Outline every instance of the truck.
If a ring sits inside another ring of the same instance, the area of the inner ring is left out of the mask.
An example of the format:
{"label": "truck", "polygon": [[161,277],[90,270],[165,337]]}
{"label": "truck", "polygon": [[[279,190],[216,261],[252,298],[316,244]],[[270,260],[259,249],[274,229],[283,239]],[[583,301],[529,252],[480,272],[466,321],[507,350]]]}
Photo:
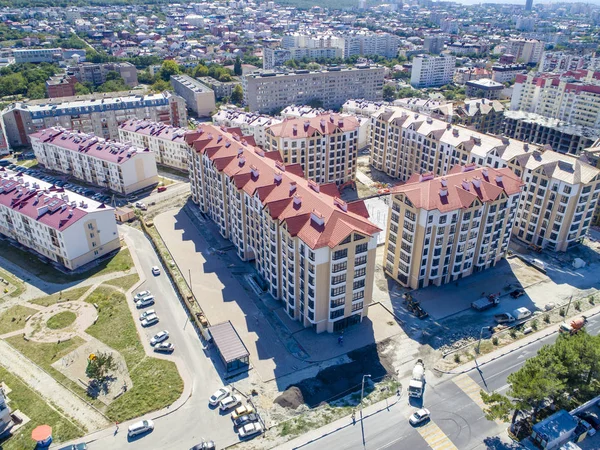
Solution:
{"label": "truck", "polygon": [[584,316],[577,318],[573,319],[570,323],[564,322],[560,325],[559,330],[560,333],[567,333],[572,335],[575,334],[583,328],[587,323],[587,318]]}
{"label": "truck", "polygon": [[408,391],[408,395],[411,397],[415,397],[419,398],[422,397],[425,379],[425,368],[422,359],[418,359],[412,372],[412,377],[409,382]]}
{"label": "truck", "polygon": [[500,301],[499,298],[499,294],[491,294],[481,298],[471,303],[471,307],[478,311],[483,311],[495,306],[499,305]]}
{"label": "truck", "polygon": [[531,311],[524,307],[516,309],[510,313],[506,313],[498,314],[494,316],[494,320],[499,324],[513,322],[517,320],[521,320],[526,318],[532,315]]}

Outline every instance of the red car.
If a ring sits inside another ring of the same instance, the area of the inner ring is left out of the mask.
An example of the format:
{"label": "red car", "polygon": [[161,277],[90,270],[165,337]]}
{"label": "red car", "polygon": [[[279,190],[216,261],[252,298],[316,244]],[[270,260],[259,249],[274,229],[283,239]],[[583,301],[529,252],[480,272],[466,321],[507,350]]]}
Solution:
{"label": "red car", "polygon": [[167,190],[167,187],[165,186],[160,186],[157,188],[157,192],[163,192]]}

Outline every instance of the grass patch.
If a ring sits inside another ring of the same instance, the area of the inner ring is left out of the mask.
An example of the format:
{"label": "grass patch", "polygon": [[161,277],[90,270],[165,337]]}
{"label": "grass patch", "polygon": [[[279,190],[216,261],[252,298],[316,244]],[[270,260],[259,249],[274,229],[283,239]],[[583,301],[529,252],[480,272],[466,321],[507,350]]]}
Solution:
{"label": "grass patch", "polygon": [[17,163],[19,165],[28,168],[37,168],[38,163],[37,159],[33,158],[33,159],[26,160],[22,160]]}
{"label": "grass patch", "polygon": [[[20,296],[25,290],[25,285],[19,280],[11,274],[5,271],[0,270],[0,276],[10,283],[15,289],[7,295],[14,298],[15,298]],[[0,287],[7,288],[3,283]]]}
{"label": "grass patch", "polygon": [[46,403],[46,401],[19,379],[0,366],[0,377],[12,391],[9,396],[11,409],[15,410],[19,409],[32,420],[19,430],[12,437],[5,441],[0,441],[0,447],[4,450],[20,450],[33,448],[33,443],[31,439],[31,431],[39,425],[48,424],[52,426],[53,430],[53,437],[55,442],[63,442],[83,436],[85,431],[73,423],[67,418]]}
{"label": "grass patch", "polygon": [[175,181],[169,178],[163,177],[164,176],[160,176],[158,177],[159,181],[159,186],[167,186],[171,185],[175,183]]}
{"label": "grass patch", "polygon": [[86,279],[95,276],[121,271],[127,271],[133,267],[133,262],[129,250],[125,248],[122,249],[111,257],[104,259],[91,269],[81,273],[68,274],[58,270],[48,263],[42,261],[32,253],[18,248],[5,241],[0,241],[0,254],[5,258],[35,276],[47,282],[61,284]]}
{"label": "grass patch", "polygon": [[49,306],[61,302],[78,300],[91,286],[85,286],[83,287],[79,287],[64,291],[57,292],[48,296],[44,297],[37,298],[29,301],[32,303],[42,306]]}
{"label": "grass patch", "polygon": [[0,317],[0,334],[3,334],[11,332],[24,328],[26,323],[25,319],[29,316],[36,313],[37,310],[19,305],[16,305],[5,311]]}
{"label": "grass patch", "polygon": [[77,318],[77,314],[71,311],[62,311],[49,318],[46,324],[49,329],[57,330],[65,328],[75,322]]}
{"label": "grass patch", "polygon": [[121,288],[126,291],[130,289],[138,282],[140,278],[136,272],[135,274],[128,275],[114,279],[104,282],[104,284],[115,286]]}

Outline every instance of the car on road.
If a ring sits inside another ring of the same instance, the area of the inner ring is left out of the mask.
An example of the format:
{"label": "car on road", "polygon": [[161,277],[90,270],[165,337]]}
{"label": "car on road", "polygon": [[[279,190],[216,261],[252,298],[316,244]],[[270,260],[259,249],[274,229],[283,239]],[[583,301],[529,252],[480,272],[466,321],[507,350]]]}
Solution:
{"label": "car on road", "polygon": [[161,342],[163,343],[159,343],[154,346],[154,350],[155,352],[168,353],[172,353],[175,349],[175,345],[169,342]]}
{"label": "car on road", "polygon": [[223,387],[214,392],[212,396],[210,397],[209,402],[210,405],[214,406],[218,405],[221,400],[229,396],[231,392],[229,388]]}
{"label": "car on road", "polygon": [[246,415],[241,416],[234,420],[234,426],[239,428],[247,423],[253,422],[257,422],[259,419],[258,415],[255,413],[251,413]]}
{"label": "car on road", "polygon": [[169,332],[166,330],[162,330],[153,337],[151,338],[150,343],[153,346],[166,340],[169,338]]}
{"label": "car on road", "polygon": [[142,313],[140,315],[139,319],[140,321],[152,315],[156,315],[156,311],[154,309],[150,309],[150,310],[145,311]]}
{"label": "car on road", "polygon": [[157,192],[163,192],[167,190],[167,187],[165,186],[160,186],[157,188]]}
{"label": "car on road", "polygon": [[216,447],[214,441],[210,440],[207,441],[203,440],[203,442],[192,447],[190,450],[212,450],[216,449]]}
{"label": "car on road", "polygon": [[255,412],[254,408],[250,405],[246,404],[238,407],[231,413],[231,417],[233,421],[240,417]]}
{"label": "car on road", "polygon": [[159,267],[157,266],[153,266],[152,269],[152,274],[156,276],[160,275],[161,272]]}
{"label": "car on road", "polygon": [[600,420],[598,416],[590,412],[581,412],[576,414],[576,415],[579,419],[583,420],[592,426],[595,430],[599,430],[600,428]]}
{"label": "car on road", "polygon": [[158,316],[154,314],[155,315],[151,315],[141,321],[141,325],[144,327],[148,327],[153,325],[159,322],[159,320]]}
{"label": "car on road", "polygon": [[128,431],[128,436],[131,437],[137,436],[137,435],[151,431],[154,429],[154,424],[152,420],[148,419],[149,420],[143,420],[135,423],[129,426]]}
{"label": "car on road", "polygon": [[136,302],[136,308],[141,309],[152,305],[156,302],[155,301],[153,296],[149,296],[137,301]]}
{"label": "car on road", "polygon": [[88,448],[86,443],[80,443],[78,444],[70,445],[63,447],[57,450],[87,450],[87,448]]}
{"label": "car on road", "polygon": [[137,202],[134,204],[135,208],[137,208],[143,210],[147,210],[147,206],[142,202]]}
{"label": "car on road", "polygon": [[151,295],[151,292],[149,290],[145,290],[137,293],[136,294],[134,297],[134,298],[136,301],[149,296]]}
{"label": "car on road", "polygon": [[515,299],[520,297],[521,296],[525,294],[525,291],[522,289],[514,289],[510,294],[511,297]]}
{"label": "car on road", "polygon": [[224,411],[229,410],[237,406],[241,403],[242,398],[238,395],[230,395],[222,399],[220,403],[220,407],[221,411]]}
{"label": "car on road", "polygon": [[248,423],[239,429],[238,432],[240,438],[246,438],[253,437],[263,432],[263,425],[259,422],[252,422]]}
{"label": "car on road", "polygon": [[409,419],[409,423],[414,426],[419,424],[422,423],[430,418],[430,412],[428,409],[422,408],[417,411],[411,415]]}

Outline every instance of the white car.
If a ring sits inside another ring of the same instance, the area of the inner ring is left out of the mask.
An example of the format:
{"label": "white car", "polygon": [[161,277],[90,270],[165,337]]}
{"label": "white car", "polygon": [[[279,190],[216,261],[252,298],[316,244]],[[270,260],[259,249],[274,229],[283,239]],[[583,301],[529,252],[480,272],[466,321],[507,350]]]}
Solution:
{"label": "white car", "polygon": [[154,346],[154,350],[155,352],[168,353],[172,353],[175,349],[174,345],[170,342],[161,342],[163,343],[159,343]]}
{"label": "white car", "polygon": [[148,327],[153,325],[159,322],[159,319],[157,315],[151,315],[141,321],[141,325],[144,327]]}
{"label": "white car", "polygon": [[158,333],[150,340],[150,344],[153,346],[168,339],[169,338],[169,334],[167,330],[163,330]]}
{"label": "white car", "polygon": [[218,405],[221,400],[229,396],[231,391],[228,388],[224,387],[218,390],[211,396],[209,400],[209,405],[214,406]]}
{"label": "white car", "polygon": [[146,297],[151,296],[151,292],[147,290],[145,290],[137,293],[134,297],[134,299],[135,301],[140,300]]}
{"label": "white car", "polygon": [[136,302],[136,308],[141,309],[154,304],[155,303],[154,298],[153,296],[149,296],[137,301]]}
{"label": "white car", "polygon": [[154,429],[154,424],[152,420],[148,419],[148,420],[139,421],[131,425],[128,429],[128,436],[132,437],[140,434],[145,433]]}
{"label": "white car", "polygon": [[150,310],[145,311],[140,315],[139,319],[140,321],[145,319],[152,315],[156,315],[156,311],[154,309],[150,309]]}
{"label": "white car", "polygon": [[245,425],[238,430],[239,436],[241,438],[245,438],[257,435],[263,432],[263,425],[259,422],[252,422]]}
{"label": "white car", "polygon": [[136,202],[134,206],[139,209],[143,210],[147,210],[147,206],[142,202]]}
{"label": "white car", "polygon": [[229,410],[241,404],[241,397],[238,395],[230,395],[221,400],[220,405],[220,409],[223,411]]}
{"label": "white car", "polygon": [[161,272],[159,267],[157,266],[153,266],[152,269],[152,274],[156,276],[160,275]]}
{"label": "white car", "polygon": [[414,426],[419,424],[429,419],[430,417],[430,412],[428,409],[422,408],[424,409],[420,409],[411,415],[409,419],[409,423]]}

